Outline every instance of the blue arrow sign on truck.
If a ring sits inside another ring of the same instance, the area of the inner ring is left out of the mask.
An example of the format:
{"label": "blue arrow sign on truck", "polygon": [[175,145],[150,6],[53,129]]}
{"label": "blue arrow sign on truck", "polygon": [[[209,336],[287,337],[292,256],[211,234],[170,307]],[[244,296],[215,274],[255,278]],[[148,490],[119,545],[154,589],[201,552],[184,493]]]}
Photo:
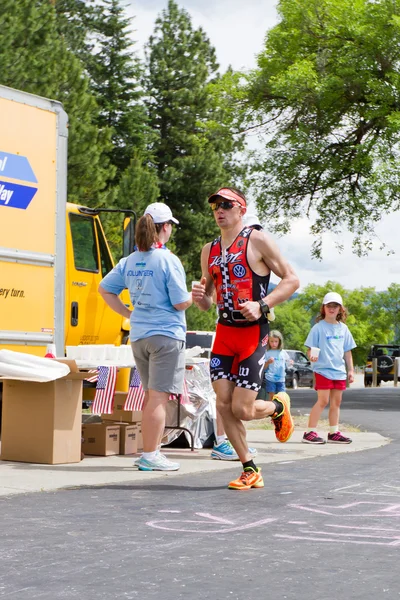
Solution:
{"label": "blue arrow sign on truck", "polygon": [[9,207],[23,209],[27,208],[37,191],[37,188],[13,183],[0,180],[0,206],[4,205]]}
{"label": "blue arrow sign on truck", "polygon": [[[19,180],[30,183],[38,183],[37,179],[31,167],[27,157],[21,156],[0,151],[0,176]],[[0,206],[7,206],[13,208],[17,208],[25,210],[28,206],[36,193],[38,188],[16,183],[0,180]]]}
{"label": "blue arrow sign on truck", "polygon": [[0,151],[0,174],[5,177],[24,181],[32,183],[37,183],[37,179],[33,171],[27,158],[26,157],[8,153]]}

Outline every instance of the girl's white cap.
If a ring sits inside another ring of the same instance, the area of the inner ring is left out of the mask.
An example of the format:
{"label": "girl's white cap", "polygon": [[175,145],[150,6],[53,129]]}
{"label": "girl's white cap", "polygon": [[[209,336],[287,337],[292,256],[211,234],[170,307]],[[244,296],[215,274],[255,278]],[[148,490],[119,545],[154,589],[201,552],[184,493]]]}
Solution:
{"label": "girl's white cap", "polygon": [[328,292],[324,297],[323,301],[323,305],[325,305],[332,302],[337,303],[343,306],[343,302],[342,298],[340,294],[335,292]]}
{"label": "girl's white cap", "polygon": [[243,224],[247,227],[255,227],[253,226],[261,227],[261,224],[258,217],[254,214],[246,212],[242,220]]}

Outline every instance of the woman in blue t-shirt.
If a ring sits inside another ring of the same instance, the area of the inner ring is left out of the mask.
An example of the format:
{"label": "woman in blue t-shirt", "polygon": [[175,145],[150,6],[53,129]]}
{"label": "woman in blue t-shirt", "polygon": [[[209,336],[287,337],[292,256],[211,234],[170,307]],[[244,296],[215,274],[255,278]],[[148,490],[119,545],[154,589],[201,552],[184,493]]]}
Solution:
{"label": "woman in blue t-shirt", "polygon": [[324,297],[316,323],[312,328],[305,342],[305,346],[309,347],[308,354],[309,358],[312,363],[315,377],[315,388],[317,392],[317,400],[310,413],[307,430],[304,434],[302,441],[309,444],[324,444],[325,440],[319,436],[316,430],[319,419],[325,407],[329,405],[329,419],[330,431],[327,438],[328,443],[348,444],[353,441],[339,431],[339,424],[340,406],[347,379],[351,384],[354,380],[353,362],[351,350],[357,346],[345,322],[347,314],[341,296],[335,292],[329,292]]}
{"label": "woman in blue t-shirt", "polygon": [[[135,239],[138,249],[120,261],[100,283],[99,292],[107,304],[117,313],[130,319],[131,330],[130,337],[133,353],[145,394],[142,422],[143,454],[135,464],[143,471],[167,471],[179,469],[179,463],[169,461],[159,450],[159,444],[165,427],[166,407],[170,394],[182,394],[185,369],[185,352],[186,330],[185,311],[192,303],[192,296],[187,290],[185,273],[181,261],[165,247],[171,235],[173,223],[178,224],[169,207],[163,203],[153,203],[147,207],[145,213],[138,221],[135,232]],[[133,311],[127,308],[118,296],[126,287],[129,291]]]}

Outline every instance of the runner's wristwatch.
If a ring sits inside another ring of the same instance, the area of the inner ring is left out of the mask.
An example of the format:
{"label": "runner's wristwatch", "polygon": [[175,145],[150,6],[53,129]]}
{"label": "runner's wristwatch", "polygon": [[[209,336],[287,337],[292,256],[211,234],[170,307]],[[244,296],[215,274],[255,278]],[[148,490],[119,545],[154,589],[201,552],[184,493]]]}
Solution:
{"label": "runner's wristwatch", "polygon": [[269,305],[265,303],[263,299],[259,299],[258,302],[259,303],[262,315],[264,315],[266,316],[270,311]]}

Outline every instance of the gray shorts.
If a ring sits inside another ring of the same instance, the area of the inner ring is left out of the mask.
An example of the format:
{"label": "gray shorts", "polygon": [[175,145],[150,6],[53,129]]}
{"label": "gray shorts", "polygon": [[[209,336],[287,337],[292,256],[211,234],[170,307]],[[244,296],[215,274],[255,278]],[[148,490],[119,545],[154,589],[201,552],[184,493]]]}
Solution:
{"label": "gray shorts", "polygon": [[185,370],[185,342],[176,340],[170,337],[160,335],[156,335],[136,341],[131,344],[136,365],[145,391],[149,389],[172,394],[181,394],[183,391],[183,386]]}

